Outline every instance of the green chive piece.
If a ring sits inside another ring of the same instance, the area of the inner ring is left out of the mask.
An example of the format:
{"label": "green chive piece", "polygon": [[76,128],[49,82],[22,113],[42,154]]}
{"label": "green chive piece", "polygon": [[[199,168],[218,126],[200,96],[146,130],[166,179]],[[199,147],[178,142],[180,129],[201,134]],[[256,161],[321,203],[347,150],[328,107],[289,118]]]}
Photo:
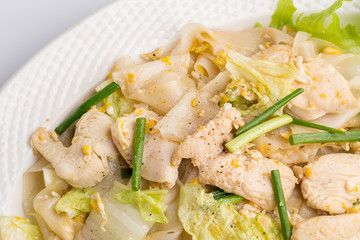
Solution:
{"label": "green chive piece", "polygon": [[344,135],[344,131],[342,131],[338,129],[333,128],[322,125],[317,124],[301,120],[293,118],[293,122],[290,124],[293,124],[306,127],[317,129],[329,132],[329,133],[340,134]]}
{"label": "green chive piece", "polygon": [[289,240],[291,236],[291,228],[286,207],[286,204],[282,186],[280,177],[280,173],[279,170],[272,170],[271,173],[272,180],[274,191],[276,203],[277,205],[281,223],[283,235],[284,240]]}
{"label": "green chive piece", "polygon": [[209,192],[213,194],[213,198],[216,200],[217,200],[223,197],[228,195],[229,193],[224,192],[222,189],[219,189]]}
{"label": "green chive piece", "polygon": [[343,134],[336,134],[324,132],[318,133],[308,133],[294,134],[289,137],[289,141],[291,145],[304,144],[313,143],[317,143],[338,142],[349,142],[360,141],[360,131],[344,131]]}
{"label": "green chive piece", "polygon": [[132,190],[137,192],[140,188],[141,174],[142,161],[144,148],[145,130],[146,122],[146,118],[137,118],[136,121],[134,139],[133,156],[133,160],[132,181]]}
{"label": "green chive piece", "polygon": [[113,82],[107,86],[91,97],[78,107],[73,114],[72,114],[59,125],[56,127],[55,131],[60,135],[73,123],[78,119],[85,113],[93,106],[97,104],[105,98],[107,97],[121,87],[117,84],[118,83]]}
{"label": "green chive piece", "polygon": [[232,204],[236,204],[244,200],[244,198],[235,194],[230,194],[228,195],[223,197],[217,200],[220,202],[224,204],[228,204],[226,205]]}
{"label": "green chive piece", "polygon": [[132,175],[132,169],[130,168],[121,168],[121,178],[124,179],[130,179]]}
{"label": "green chive piece", "polygon": [[294,91],[280,100],[261,114],[244,126],[235,132],[234,135],[237,136],[245,132],[250,129],[259,124],[276,112],[278,110],[287,104],[287,103],[300,94],[305,90],[301,88],[299,88]]}
{"label": "green chive piece", "polygon": [[222,189],[219,189],[209,192],[213,194],[213,198],[218,201],[225,204],[236,204],[242,201],[243,201],[244,198],[238,195],[232,193],[228,193],[222,190]]}
{"label": "green chive piece", "polygon": [[291,123],[293,119],[289,115],[285,114],[284,115],[277,117],[273,118],[258,125],[254,127],[242,134],[238,136],[229,142],[225,144],[225,145],[230,152],[235,152],[246,144],[258,137],[272,130],[280,127],[287,124]]}

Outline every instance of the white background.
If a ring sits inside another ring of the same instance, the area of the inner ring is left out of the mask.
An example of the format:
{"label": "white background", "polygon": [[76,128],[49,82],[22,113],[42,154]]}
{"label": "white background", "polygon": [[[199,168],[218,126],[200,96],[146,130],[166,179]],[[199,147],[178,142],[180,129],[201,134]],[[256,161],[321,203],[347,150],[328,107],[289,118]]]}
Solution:
{"label": "white background", "polygon": [[115,0],[0,0],[0,87],[7,80],[24,64],[35,54],[58,36],[84,18],[95,12],[99,9],[114,1]]}

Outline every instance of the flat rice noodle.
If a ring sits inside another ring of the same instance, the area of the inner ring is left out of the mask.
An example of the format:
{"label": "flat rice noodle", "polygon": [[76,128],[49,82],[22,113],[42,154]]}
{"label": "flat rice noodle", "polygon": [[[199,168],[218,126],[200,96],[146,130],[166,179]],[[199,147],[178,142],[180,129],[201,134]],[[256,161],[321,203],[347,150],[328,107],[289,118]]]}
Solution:
{"label": "flat rice noodle", "polygon": [[61,238],[65,240],[72,240],[77,232],[83,227],[83,223],[79,222],[74,219],[72,219],[64,213],[58,214],[55,209],[57,203],[61,197],[67,190],[69,186],[64,180],[58,178],[51,184],[44,189],[35,196],[34,201],[34,208],[36,213],[47,225],[53,232]]}
{"label": "flat rice noodle", "polygon": [[169,56],[176,45],[178,44],[179,40],[177,40],[163,46],[159,47],[154,50],[153,51],[142,54],[141,55],[142,59],[146,60],[147,61],[153,61],[158,60],[166,56]]}
{"label": "flat rice noodle", "polygon": [[338,55],[334,54],[322,54],[321,57],[322,58],[331,64],[348,80],[360,75],[360,55],[356,54],[342,54]]}
{"label": "flat rice noodle", "polygon": [[210,99],[223,91],[230,80],[229,76],[224,71],[198,91],[195,89],[189,89],[179,102],[155,125],[155,129],[159,130],[162,136],[170,140],[180,142],[184,140],[186,136],[192,134],[200,126],[205,124],[212,119],[213,119],[219,110],[217,103],[211,102]]}
{"label": "flat rice noodle", "polygon": [[114,66],[115,66],[113,70],[121,69],[127,67],[131,66],[136,65],[136,64],[135,60],[130,56],[126,55],[121,57],[116,61],[116,62]]}
{"label": "flat rice noodle", "polygon": [[253,144],[255,144],[255,148],[258,150],[266,157],[277,160],[287,165],[292,165],[302,163],[310,162],[314,160],[317,156],[318,150],[321,144],[308,144],[304,146],[294,146],[290,145],[288,139],[287,139],[277,134],[269,133],[259,137],[252,141]]}
{"label": "flat rice noodle", "polygon": [[283,32],[273,28],[254,28],[240,32],[236,31],[211,30],[200,24],[191,23],[186,25],[183,29],[180,42],[172,51],[172,55],[187,53],[191,51],[195,47],[201,47],[194,50],[199,53],[209,47],[210,47],[213,54],[216,55],[223,51],[227,51],[230,49],[241,53],[247,56],[249,56],[259,51],[259,45],[263,45],[267,42],[274,44],[285,43],[283,44],[292,45],[293,41],[293,37]]}
{"label": "flat rice noodle", "polygon": [[174,71],[182,76],[187,73],[187,69],[189,65],[190,59],[189,53],[176,56],[170,56],[168,60],[165,61],[161,60],[153,61],[142,64],[126,66],[112,73],[113,78],[114,82],[119,84],[123,93],[125,97],[129,98],[133,94],[137,93],[138,91],[151,85],[153,81],[157,80],[162,73],[168,71]]}
{"label": "flat rice noodle", "polygon": [[110,190],[113,186],[114,181],[117,181],[123,184],[127,184],[129,180],[130,179],[123,179],[121,176],[121,169],[124,168],[129,168],[129,166],[125,160],[120,156],[119,158],[114,161],[108,161],[109,167],[109,172],[105,178],[100,182],[91,188],[94,192],[95,191],[99,192],[100,196],[102,196]]}
{"label": "flat rice noodle", "polygon": [[56,235],[48,226],[40,216],[36,214],[34,214],[35,217],[39,227],[44,240],[61,240],[61,238]]}
{"label": "flat rice noodle", "polygon": [[159,223],[154,224],[147,236],[148,239],[155,240],[178,240],[183,231],[183,227],[178,217],[179,193],[179,186],[176,186],[171,189],[165,197],[165,203],[168,207],[165,212],[165,214],[169,222],[165,224]]}
{"label": "flat rice noodle", "polygon": [[196,59],[193,72],[191,73],[194,78],[198,80],[197,88],[199,89],[201,88],[212,79],[216,77],[219,73],[219,69],[217,65],[213,62],[213,59],[211,59],[206,55],[202,53],[201,52]]}
{"label": "flat rice noodle", "polygon": [[308,40],[311,36],[312,35],[306,32],[298,31],[300,32],[297,32],[294,39],[293,48],[293,52],[295,56],[302,56],[305,61],[309,60],[312,58],[316,57],[317,53],[318,54],[315,49],[314,42]]}
{"label": "flat rice noodle", "polygon": [[[52,183],[50,179],[54,180],[54,177],[51,177],[50,174],[46,174],[46,171],[53,171],[52,165],[41,156],[25,173],[24,171],[23,178],[22,201],[23,208],[25,216],[33,223],[37,222],[34,217],[35,211],[33,205],[33,201],[36,195],[47,186]],[[45,184],[44,179],[47,179]],[[55,172],[52,173],[56,176]]]}
{"label": "flat rice noodle", "polygon": [[27,218],[34,224],[36,223],[39,227],[44,239],[53,240],[60,240],[60,238],[53,232],[39,215],[35,211],[33,203],[36,196],[40,192],[46,187],[47,187],[60,178],[56,175],[55,171],[50,163],[41,156],[23,175],[23,188],[22,201],[24,213]]}
{"label": "flat rice noodle", "polygon": [[196,88],[193,80],[187,77],[187,74],[180,72],[162,72],[157,76],[157,80],[152,82],[151,84],[144,88],[128,96],[128,98],[142,102],[149,105],[154,111],[161,115],[165,115],[180,99],[184,95],[187,90],[191,88]]}

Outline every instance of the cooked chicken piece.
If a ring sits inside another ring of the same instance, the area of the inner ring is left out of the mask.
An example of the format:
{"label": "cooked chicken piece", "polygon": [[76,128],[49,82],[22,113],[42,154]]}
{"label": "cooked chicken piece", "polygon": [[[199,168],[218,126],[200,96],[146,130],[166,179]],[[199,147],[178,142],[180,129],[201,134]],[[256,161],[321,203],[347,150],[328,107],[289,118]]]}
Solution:
{"label": "cooked chicken piece", "polygon": [[239,112],[229,104],[225,104],[213,120],[201,127],[192,135],[187,137],[179,146],[173,156],[172,161],[173,165],[178,165],[183,158],[191,158],[193,165],[199,167],[199,177],[201,182],[208,184],[214,185],[228,192],[235,193],[255,203],[266,210],[272,210],[275,206],[274,196],[270,174],[271,170],[276,169],[280,169],[285,196],[289,197],[295,186],[296,180],[291,169],[279,162],[264,158],[258,151],[240,150],[235,153],[223,153],[225,150],[223,144],[233,138],[232,131],[233,125],[243,125],[243,121]]}
{"label": "cooked chicken piece", "polygon": [[35,211],[45,222],[50,230],[57,234],[61,239],[68,240],[72,240],[77,232],[83,227],[83,223],[70,218],[70,217],[63,213],[62,214],[58,214],[55,209],[57,203],[68,188],[68,186],[62,179],[57,179],[50,185],[41,191],[35,196],[33,204]]}
{"label": "cooked chicken piece", "polygon": [[[299,88],[303,88],[305,91],[291,101],[287,106],[291,113],[299,118],[306,120],[311,120],[316,119],[328,113],[342,113],[352,109],[357,108],[357,102],[350,90],[349,84],[343,76],[328,62],[320,58],[315,58],[303,64],[296,62],[296,64],[300,72],[304,71],[309,77],[305,78],[310,82],[299,81],[295,81],[293,85],[294,89]],[[295,62],[295,58],[292,52],[292,47],[285,45],[276,44],[278,45],[273,45],[251,56],[256,59],[261,59],[273,62],[282,63]]]}
{"label": "cooked chicken piece", "polygon": [[264,60],[272,62],[281,63],[285,63],[294,62],[294,56],[292,52],[292,47],[288,45],[279,44],[275,44],[270,46],[263,50],[253,55],[252,54],[252,58],[260,60]]}
{"label": "cooked chicken piece", "polygon": [[183,158],[191,158],[199,160],[202,159],[206,160],[221,154],[224,150],[223,144],[227,142],[233,138],[233,134],[231,133],[233,126],[242,126],[244,123],[241,117],[240,112],[229,104],[225,104],[220,110],[213,120],[209,121],[206,125],[199,127],[196,132],[192,135],[187,136],[186,138],[179,146],[176,150],[172,158],[172,164],[178,166]]}
{"label": "cooked chicken piece", "polygon": [[199,180],[204,183],[214,185],[222,189],[227,192],[231,192],[241,196],[255,203],[267,211],[273,210],[276,206],[271,178],[271,170],[279,169],[281,177],[282,186],[284,191],[285,198],[288,199],[291,195],[297,181],[291,169],[280,162],[265,158],[256,150],[246,150],[242,152],[239,151],[234,154],[230,153],[220,155],[216,157],[205,160],[201,160],[193,159],[193,164],[199,167]]}
{"label": "cooked chicken piece", "polygon": [[292,231],[292,240],[343,240],[360,240],[360,213],[356,213],[354,214],[348,214],[333,216],[321,216],[310,219],[302,222],[295,225]]}
{"label": "cooked chicken piece", "polygon": [[175,183],[178,175],[177,166],[173,166],[171,163],[171,158],[178,145],[178,143],[168,140],[162,137],[161,134],[154,129],[154,125],[161,119],[156,113],[144,108],[140,108],[118,119],[111,129],[113,140],[121,154],[131,167],[132,166],[133,148],[133,141],[136,118],[143,117],[147,118],[145,142],[143,157],[143,162],[141,174],[143,178],[155,182],[162,183],[166,187],[171,188]]}
{"label": "cooked chicken piece", "polygon": [[31,145],[47,160],[52,163],[57,175],[65,180],[72,186],[81,188],[93,186],[102,180],[108,173],[108,164],[107,159],[113,160],[118,155],[112,143],[109,139],[110,126],[113,120],[97,110],[93,109],[85,114],[80,120],[78,124],[79,130],[76,131],[76,136],[73,138],[71,146],[67,148],[59,141],[58,137],[54,131],[46,131],[46,129],[41,127],[34,132],[31,138]]}
{"label": "cooked chicken piece", "polygon": [[76,125],[76,129],[75,132],[74,137],[83,136],[81,137],[87,138],[96,139],[97,143],[97,153],[106,156],[108,160],[114,161],[119,155],[118,151],[112,140],[111,133],[111,127],[115,121],[111,117],[107,115],[102,113],[95,109],[92,109],[82,116],[80,120]]}
{"label": "cooked chicken piece", "polygon": [[304,64],[307,73],[311,78],[309,83],[303,83],[295,80],[294,89],[299,88],[303,88],[305,91],[291,101],[287,106],[289,111],[294,115],[305,120],[312,120],[320,117],[328,113],[342,113],[348,111],[348,110],[357,108],[357,102],[352,93],[346,80],[331,64],[320,58],[314,58],[313,60]]}
{"label": "cooked chicken piece", "polygon": [[322,156],[317,160],[309,164],[304,167],[305,176],[301,184],[301,188],[303,196],[309,206],[318,209],[332,213],[344,213],[348,208],[352,207],[352,204],[360,199],[360,155],[341,153],[331,154]]}

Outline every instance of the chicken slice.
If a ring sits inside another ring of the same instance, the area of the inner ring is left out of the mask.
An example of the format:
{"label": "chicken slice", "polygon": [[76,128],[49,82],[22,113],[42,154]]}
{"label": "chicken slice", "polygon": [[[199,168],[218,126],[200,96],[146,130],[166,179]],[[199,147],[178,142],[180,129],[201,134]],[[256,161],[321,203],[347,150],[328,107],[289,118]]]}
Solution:
{"label": "chicken slice", "polygon": [[322,156],[317,160],[309,164],[304,167],[305,176],[301,184],[301,190],[304,198],[309,206],[318,209],[331,213],[344,213],[348,208],[352,207],[352,204],[360,199],[360,155],[341,153],[334,154],[330,154]]}
{"label": "chicken slice", "polygon": [[177,166],[173,166],[171,163],[171,158],[178,145],[178,143],[169,140],[162,137],[161,134],[154,129],[154,125],[161,119],[156,113],[144,108],[140,108],[119,118],[111,128],[112,136],[114,142],[121,154],[131,167],[132,166],[133,148],[133,141],[136,118],[143,117],[147,118],[145,141],[143,157],[143,162],[141,174],[143,178],[155,182],[162,183],[164,187],[171,188],[175,183],[178,175]]}
{"label": "chicken slice", "polygon": [[112,161],[116,160],[119,155],[118,151],[112,140],[111,133],[111,126],[113,125],[114,121],[110,116],[106,115],[95,109],[92,109],[82,116],[81,120],[76,124],[76,128],[75,132],[74,137],[82,136],[83,137],[92,139],[96,139],[97,143],[97,153],[102,154]]}
{"label": "chicken slice", "polygon": [[[296,62],[298,68],[300,73],[305,71],[308,76],[305,76],[307,81],[301,81],[302,76],[293,84],[293,88],[303,88],[305,91],[294,99],[287,105],[288,109],[291,113],[299,118],[306,120],[314,120],[328,113],[341,113],[357,108],[357,102],[352,93],[351,92],[349,85],[345,78],[328,62],[318,57],[316,57],[310,61],[303,63]],[[294,55],[290,46],[277,44],[278,45],[273,45],[251,56],[256,59],[260,59],[273,62],[282,63],[295,62],[295,56]]]}
{"label": "chicken slice", "polygon": [[292,233],[292,240],[341,240],[360,240],[360,213],[356,213],[354,214],[346,214],[334,216],[321,216],[310,219],[299,223],[294,226]]}
{"label": "chicken slice", "polygon": [[192,135],[187,136],[186,138],[179,146],[176,150],[172,158],[172,164],[178,166],[182,159],[189,158],[197,159],[198,160],[202,159],[206,160],[212,157],[214,157],[222,153],[224,150],[223,144],[227,142],[233,138],[233,134],[231,133],[233,126],[242,126],[244,123],[238,110],[231,106],[231,104],[226,103],[220,110],[213,120],[209,121],[206,125],[199,127],[196,132]]}
{"label": "chicken slice", "polygon": [[280,169],[282,182],[286,199],[290,196],[295,186],[296,180],[291,169],[279,162],[264,158],[258,151],[240,150],[235,153],[224,153],[225,150],[223,144],[233,138],[231,131],[234,125],[243,125],[243,121],[239,112],[229,104],[225,104],[213,120],[201,127],[192,135],[187,137],[179,146],[173,156],[172,161],[174,165],[179,164],[182,158],[192,158],[192,165],[199,167],[199,177],[201,182],[208,184],[214,185],[228,192],[235,193],[257,204],[265,210],[271,210],[275,208],[274,196],[270,174],[271,170],[276,169]]}
{"label": "chicken slice", "polygon": [[222,189],[227,192],[231,192],[241,196],[255,203],[267,211],[273,210],[276,206],[271,178],[271,170],[279,169],[281,178],[282,185],[284,192],[285,199],[288,199],[291,195],[297,181],[291,169],[285,165],[277,161],[265,158],[256,150],[246,150],[238,152],[234,154],[230,153],[222,154],[212,159],[208,159],[207,161],[201,161],[193,160],[193,164],[199,167],[199,180],[204,183],[214,185]]}
{"label": "chicken slice", "polygon": [[276,44],[270,46],[263,50],[253,55],[252,54],[252,58],[260,60],[264,60],[277,63],[285,63],[294,62],[294,56],[292,52],[292,47],[288,45],[280,44]]}
{"label": "chicken slice", "polygon": [[71,146],[67,148],[59,141],[58,137],[54,131],[47,131],[45,128],[41,127],[34,132],[31,138],[31,143],[34,149],[41,153],[45,159],[51,163],[55,170],[57,175],[65,180],[74,187],[83,188],[93,186],[98,183],[107,175],[109,166],[107,160],[115,158],[118,154],[111,141],[108,141],[109,137],[110,127],[113,122],[111,118],[95,109],[87,112],[79,121],[77,125],[80,129],[76,131],[76,136],[73,138]]}
{"label": "chicken slice", "polygon": [[294,115],[305,120],[311,120],[316,119],[328,113],[343,113],[349,110],[357,108],[357,102],[351,91],[348,83],[346,80],[331,64],[320,58],[314,58],[313,60],[304,64],[307,74],[311,77],[309,83],[306,83],[295,81],[293,88],[303,88],[304,92],[292,100],[287,106],[289,111]]}

